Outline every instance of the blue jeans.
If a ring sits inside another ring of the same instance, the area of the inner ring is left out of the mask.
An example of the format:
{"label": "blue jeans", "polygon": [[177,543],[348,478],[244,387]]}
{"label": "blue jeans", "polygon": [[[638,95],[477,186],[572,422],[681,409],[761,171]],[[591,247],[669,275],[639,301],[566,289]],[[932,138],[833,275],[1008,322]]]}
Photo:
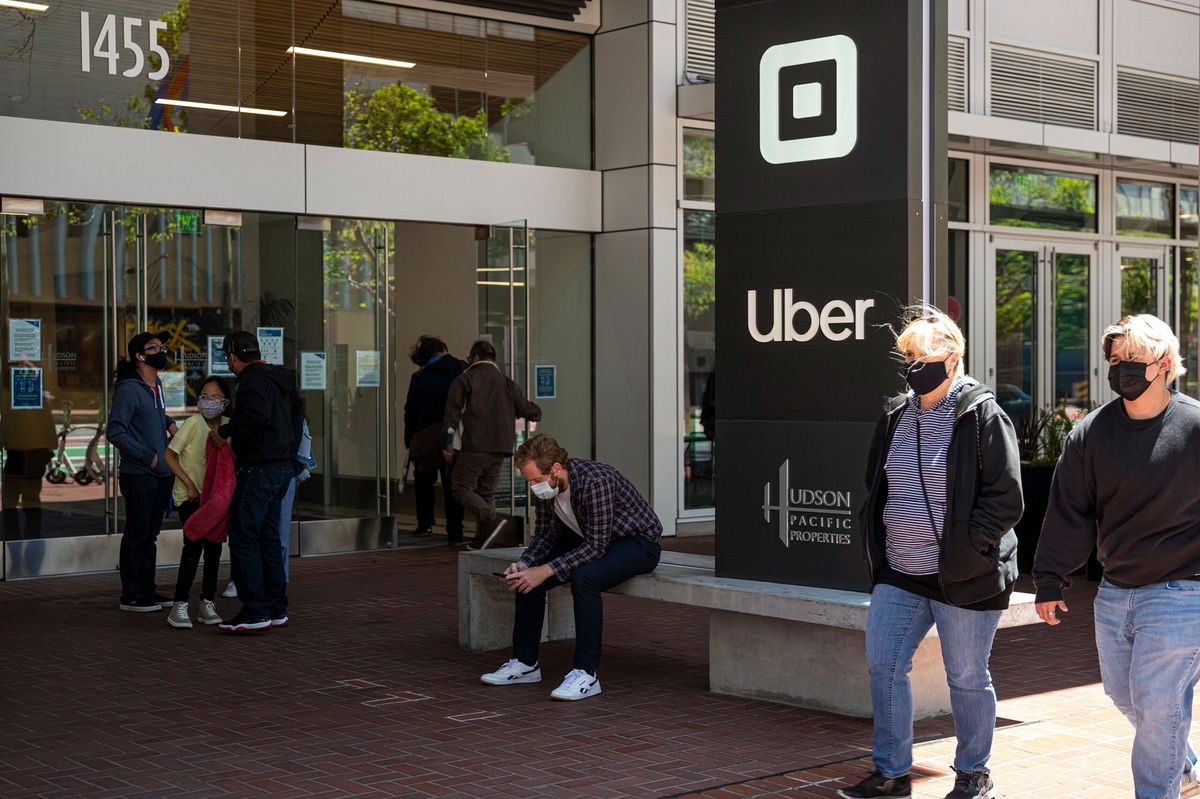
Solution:
{"label": "blue jeans", "polygon": [[952,712],[958,741],[953,768],[961,772],[988,771],[996,714],[996,698],[988,665],[992,644],[1002,611],[966,610],[914,594],[884,583],[874,588],[868,613],[866,640],[874,719],[873,756],[876,768],[886,777],[907,775],[912,765],[913,727],[913,702],[909,674],[915,652],[928,631],[936,623],[950,690]]}
{"label": "blue jeans", "polygon": [[1104,691],[1134,726],[1135,734],[1131,757],[1136,799],[1178,799],[1183,775],[1196,764],[1196,755],[1188,740],[1191,718],[1194,688],[1200,675],[1200,580],[1169,581],[1131,589],[1118,588],[1105,580],[1101,582],[1094,605],[1096,641]]}
{"label": "blue jeans", "polygon": [[[576,640],[573,668],[594,672],[599,663],[602,644],[603,614],[601,593],[636,575],[652,572],[658,564],[661,552],[660,544],[641,537],[628,537],[611,541],[604,555],[573,570],[569,577],[573,599]],[[527,593],[515,593],[516,609],[513,633],[513,656],[529,666],[537,664],[548,589],[567,584],[556,576],[552,576]],[[548,562],[569,551],[581,542],[576,536],[563,536],[542,562]]]}
{"label": "blue jeans", "polygon": [[281,502],[281,507],[279,519],[279,532],[285,583],[290,582],[289,563],[289,551],[292,523],[292,515],[297,485],[294,477],[289,483],[285,494]]}
{"label": "blue jeans", "polygon": [[291,466],[239,467],[231,506],[229,536],[231,560],[231,576],[243,605],[242,613],[253,618],[281,618],[287,614],[286,586],[279,532],[281,504],[295,471]]}

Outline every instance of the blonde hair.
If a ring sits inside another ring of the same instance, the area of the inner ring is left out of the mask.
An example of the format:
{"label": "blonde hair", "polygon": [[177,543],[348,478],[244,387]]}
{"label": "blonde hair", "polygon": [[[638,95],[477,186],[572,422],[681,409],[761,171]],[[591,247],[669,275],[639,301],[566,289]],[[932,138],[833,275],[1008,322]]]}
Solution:
{"label": "blonde hair", "polygon": [[1169,358],[1169,366],[1165,381],[1169,383],[1186,373],[1179,350],[1179,341],[1169,326],[1153,314],[1138,314],[1125,317],[1105,329],[1102,338],[1102,346],[1106,360],[1111,356],[1114,340],[1119,337],[1125,337],[1123,353],[1128,361],[1136,356],[1152,358],[1155,363],[1165,357]]}
{"label": "blonde hair", "polygon": [[895,350],[902,358],[913,352],[919,360],[931,357],[957,355],[958,361],[953,378],[962,377],[964,373],[965,339],[957,324],[946,314],[932,306],[924,305],[907,308],[904,318],[904,326],[896,336]]}

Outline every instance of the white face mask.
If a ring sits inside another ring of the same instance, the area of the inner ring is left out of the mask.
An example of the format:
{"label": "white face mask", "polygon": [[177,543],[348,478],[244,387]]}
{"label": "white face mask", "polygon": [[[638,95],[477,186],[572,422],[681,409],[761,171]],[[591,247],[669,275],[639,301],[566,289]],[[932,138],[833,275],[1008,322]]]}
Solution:
{"label": "white face mask", "polygon": [[531,489],[535,497],[540,500],[546,501],[554,499],[559,494],[559,489],[550,485],[549,480],[531,484]]}

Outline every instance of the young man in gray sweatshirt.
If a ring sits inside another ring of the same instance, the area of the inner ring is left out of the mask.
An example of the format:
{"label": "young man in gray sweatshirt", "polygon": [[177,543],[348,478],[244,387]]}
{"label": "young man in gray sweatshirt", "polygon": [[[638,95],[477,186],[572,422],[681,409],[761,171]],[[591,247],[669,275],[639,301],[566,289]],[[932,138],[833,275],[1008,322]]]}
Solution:
{"label": "young man in gray sweatshirt", "polygon": [[1193,689],[1200,676],[1200,402],[1166,387],[1183,371],[1177,338],[1164,322],[1148,314],[1125,317],[1104,331],[1103,350],[1109,364],[1109,384],[1119,397],[1087,416],[1069,435],[1056,468],[1034,566],[1038,616],[1048,624],[1057,625],[1068,608],[1061,595],[1071,573],[1085,564],[1094,545],[1105,572],[1094,605],[1096,642],[1105,692],[1135,727],[1132,764],[1136,799],[1168,799],[1200,795],[1195,769],[1196,755],[1189,741]]}

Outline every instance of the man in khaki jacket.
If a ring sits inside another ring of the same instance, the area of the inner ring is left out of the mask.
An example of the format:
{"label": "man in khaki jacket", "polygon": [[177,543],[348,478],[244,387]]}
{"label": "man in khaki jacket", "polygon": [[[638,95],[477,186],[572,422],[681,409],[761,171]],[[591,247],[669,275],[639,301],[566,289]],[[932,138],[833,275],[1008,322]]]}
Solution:
{"label": "man in khaki jacket", "polygon": [[509,523],[510,518],[497,514],[494,497],[504,459],[511,455],[515,441],[515,422],[518,417],[537,422],[542,414],[540,407],[526,398],[518,385],[502,373],[495,361],[496,353],[492,343],[481,340],[472,345],[468,358],[469,367],[451,383],[444,418],[447,448],[452,441],[457,453],[448,448],[443,453],[447,460],[454,459],[451,482],[453,498],[478,518],[478,525],[472,548],[482,548]]}

